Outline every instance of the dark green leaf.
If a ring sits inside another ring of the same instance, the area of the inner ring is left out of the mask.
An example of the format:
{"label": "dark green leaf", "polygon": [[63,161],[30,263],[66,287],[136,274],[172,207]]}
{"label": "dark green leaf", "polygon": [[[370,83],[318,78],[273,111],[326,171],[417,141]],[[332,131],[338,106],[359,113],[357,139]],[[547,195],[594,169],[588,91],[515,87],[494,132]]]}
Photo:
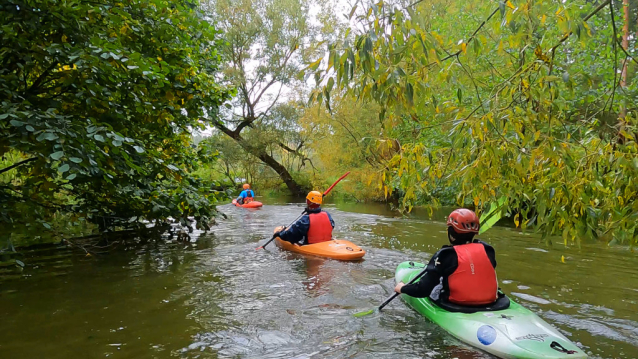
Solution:
{"label": "dark green leaf", "polygon": [[53,153],[49,156],[54,160],[58,160],[63,157],[64,153],[64,151],[58,151]]}
{"label": "dark green leaf", "polygon": [[67,164],[64,164],[58,168],[58,171],[62,173],[67,172],[70,168],[71,167]]}

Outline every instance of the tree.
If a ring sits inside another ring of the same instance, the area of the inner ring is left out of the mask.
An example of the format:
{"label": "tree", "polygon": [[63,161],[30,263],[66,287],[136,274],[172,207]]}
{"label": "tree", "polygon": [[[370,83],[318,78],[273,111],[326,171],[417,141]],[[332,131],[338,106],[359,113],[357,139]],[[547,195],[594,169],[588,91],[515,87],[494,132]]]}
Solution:
{"label": "tree", "polygon": [[[398,189],[403,191],[404,205],[409,209],[421,195],[427,196],[440,186],[458,186],[457,205],[473,205],[483,211],[494,204],[503,215],[512,215],[517,226],[535,226],[543,235],[562,234],[566,242],[571,239],[602,236],[635,243],[638,237],[638,205],[636,201],[638,173],[636,134],[636,81],[628,77],[626,87],[619,87],[623,61],[638,63],[622,46],[617,7],[610,1],[572,1],[565,3],[529,1],[508,1],[497,4],[490,1],[453,2],[436,0],[429,2],[369,3],[349,14],[358,25],[351,28],[355,38],[331,44],[326,65],[317,72],[325,85],[310,97],[322,103],[329,99],[333,88],[366,101],[373,101],[380,106],[388,136],[405,136],[406,123],[413,122],[420,130],[401,145],[402,149],[389,164],[382,183],[389,194]],[[426,145],[432,128],[447,134],[436,146]],[[628,104],[623,126],[618,126],[621,103]],[[618,143],[619,134],[627,140]]]}
{"label": "tree", "polygon": [[218,27],[223,30],[226,43],[223,48],[226,61],[224,70],[225,78],[238,91],[232,109],[224,120],[215,121],[214,126],[241,145],[244,150],[258,158],[276,172],[293,194],[302,194],[303,190],[295,181],[287,168],[268,152],[264,146],[260,146],[247,139],[247,132],[256,131],[250,137],[260,137],[259,124],[274,114],[273,110],[281,103],[290,99],[290,89],[303,78],[304,60],[316,51],[318,41],[316,37],[317,31],[309,22],[310,2],[303,0],[269,0],[265,1],[243,0],[216,0],[210,1],[208,9]]}
{"label": "tree", "polygon": [[170,216],[181,220],[182,224],[189,225],[188,216],[194,216],[205,229],[207,218],[214,214],[216,198],[201,181],[190,175],[202,160],[210,160],[214,153],[198,153],[191,143],[191,130],[206,128],[206,118],[216,120],[217,107],[230,97],[228,91],[216,82],[219,60],[220,36],[198,10],[197,3],[189,0],[109,1],[7,0],[0,5],[0,99],[0,156],[19,155],[22,159],[0,170],[0,174],[15,173],[0,189],[0,222],[5,233],[33,218],[49,228],[47,221],[54,213],[67,213],[99,223],[104,229],[116,226],[143,226],[140,220],[163,220]]}

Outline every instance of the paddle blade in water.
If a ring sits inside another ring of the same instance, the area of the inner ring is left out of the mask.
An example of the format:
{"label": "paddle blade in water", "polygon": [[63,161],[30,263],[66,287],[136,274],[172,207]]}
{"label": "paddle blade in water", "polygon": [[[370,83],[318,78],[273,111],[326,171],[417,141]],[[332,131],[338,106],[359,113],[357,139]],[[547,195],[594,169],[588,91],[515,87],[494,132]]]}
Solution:
{"label": "paddle blade in water", "polygon": [[369,315],[374,313],[375,311],[375,309],[371,309],[371,310],[366,311],[353,314],[353,316],[358,318],[361,317]]}

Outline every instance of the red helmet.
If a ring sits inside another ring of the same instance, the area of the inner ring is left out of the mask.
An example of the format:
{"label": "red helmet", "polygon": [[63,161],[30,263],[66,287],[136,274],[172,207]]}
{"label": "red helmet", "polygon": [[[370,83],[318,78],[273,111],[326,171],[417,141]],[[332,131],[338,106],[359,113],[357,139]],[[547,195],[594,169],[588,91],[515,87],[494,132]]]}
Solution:
{"label": "red helmet", "polygon": [[472,211],[468,209],[462,208],[453,211],[449,216],[447,221],[447,225],[453,227],[454,231],[458,233],[478,233],[480,228],[479,219],[477,215]]}

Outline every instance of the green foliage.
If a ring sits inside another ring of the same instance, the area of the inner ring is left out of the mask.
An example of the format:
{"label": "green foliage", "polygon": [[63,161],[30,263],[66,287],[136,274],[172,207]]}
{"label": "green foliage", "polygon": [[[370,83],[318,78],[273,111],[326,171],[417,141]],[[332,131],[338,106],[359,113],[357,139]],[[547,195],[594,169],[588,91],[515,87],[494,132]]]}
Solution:
{"label": "green foliage", "polygon": [[[442,187],[457,187],[457,204],[472,203],[480,210],[504,197],[503,216],[514,216],[515,223],[523,228],[533,225],[544,234],[562,234],[565,240],[604,237],[635,243],[638,236],[636,194],[638,181],[636,99],[636,80],[631,72],[624,87],[620,87],[622,62],[638,63],[631,55],[622,50],[617,30],[623,27],[616,8],[611,1],[509,1],[499,4],[485,0],[461,2],[435,0],[413,4],[377,2],[352,13],[358,24],[344,40],[330,45],[325,68],[317,67],[317,75],[324,86],[313,93],[310,98],[331,107],[330,98],[336,90],[379,105],[386,135],[401,139],[401,150],[389,163],[381,184],[388,195],[400,189],[404,205],[410,207],[418,198],[426,198]],[[415,133],[407,132],[409,122],[414,122]]]}
{"label": "green foliage", "polygon": [[191,130],[204,128],[207,123],[199,118],[215,118],[219,105],[229,98],[227,91],[216,83],[215,76],[218,69],[220,40],[217,32],[204,18],[194,2],[161,0],[116,2],[110,1],[93,2],[42,0],[31,1],[9,0],[0,4],[0,120],[0,157],[19,154],[15,168],[2,167],[0,174],[13,173],[12,178],[1,183],[0,220],[4,232],[36,220],[49,229],[48,221],[57,212],[67,213],[96,222],[102,227],[141,225],[140,220],[162,220],[170,216],[188,225],[188,216],[194,216],[205,228],[208,217],[214,214],[215,198],[208,185],[189,174],[200,162],[216,155],[197,152],[191,141]]}
{"label": "green foliage", "polygon": [[[207,7],[211,18],[224,33],[225,45],[223,49],[225,61],[223,69],[224,80],[237,89],[237,95],[222,113],[223,120],[214,121],[214,126],[223,134],[237,142],[247,157],[261,162],[272,169],[267,172],[277,174],[293,194],[303,194],[303,189],[295,181],[291,174],[290,160],[295,160],[303,166],[305,162],[298,146],[304,143],[297,141],[293,146],[289,143],[296,130],[289,125],[296,119],[295,93],[303,92],[304,75],[307,59],[315,55],[321,43],[321,29],[328,31],[334,30],[331,14],[321,1],[295,0],[209,0]],[[319,18],[323,26],[312,21],[310,9],[314,6],[320,5]]]}

